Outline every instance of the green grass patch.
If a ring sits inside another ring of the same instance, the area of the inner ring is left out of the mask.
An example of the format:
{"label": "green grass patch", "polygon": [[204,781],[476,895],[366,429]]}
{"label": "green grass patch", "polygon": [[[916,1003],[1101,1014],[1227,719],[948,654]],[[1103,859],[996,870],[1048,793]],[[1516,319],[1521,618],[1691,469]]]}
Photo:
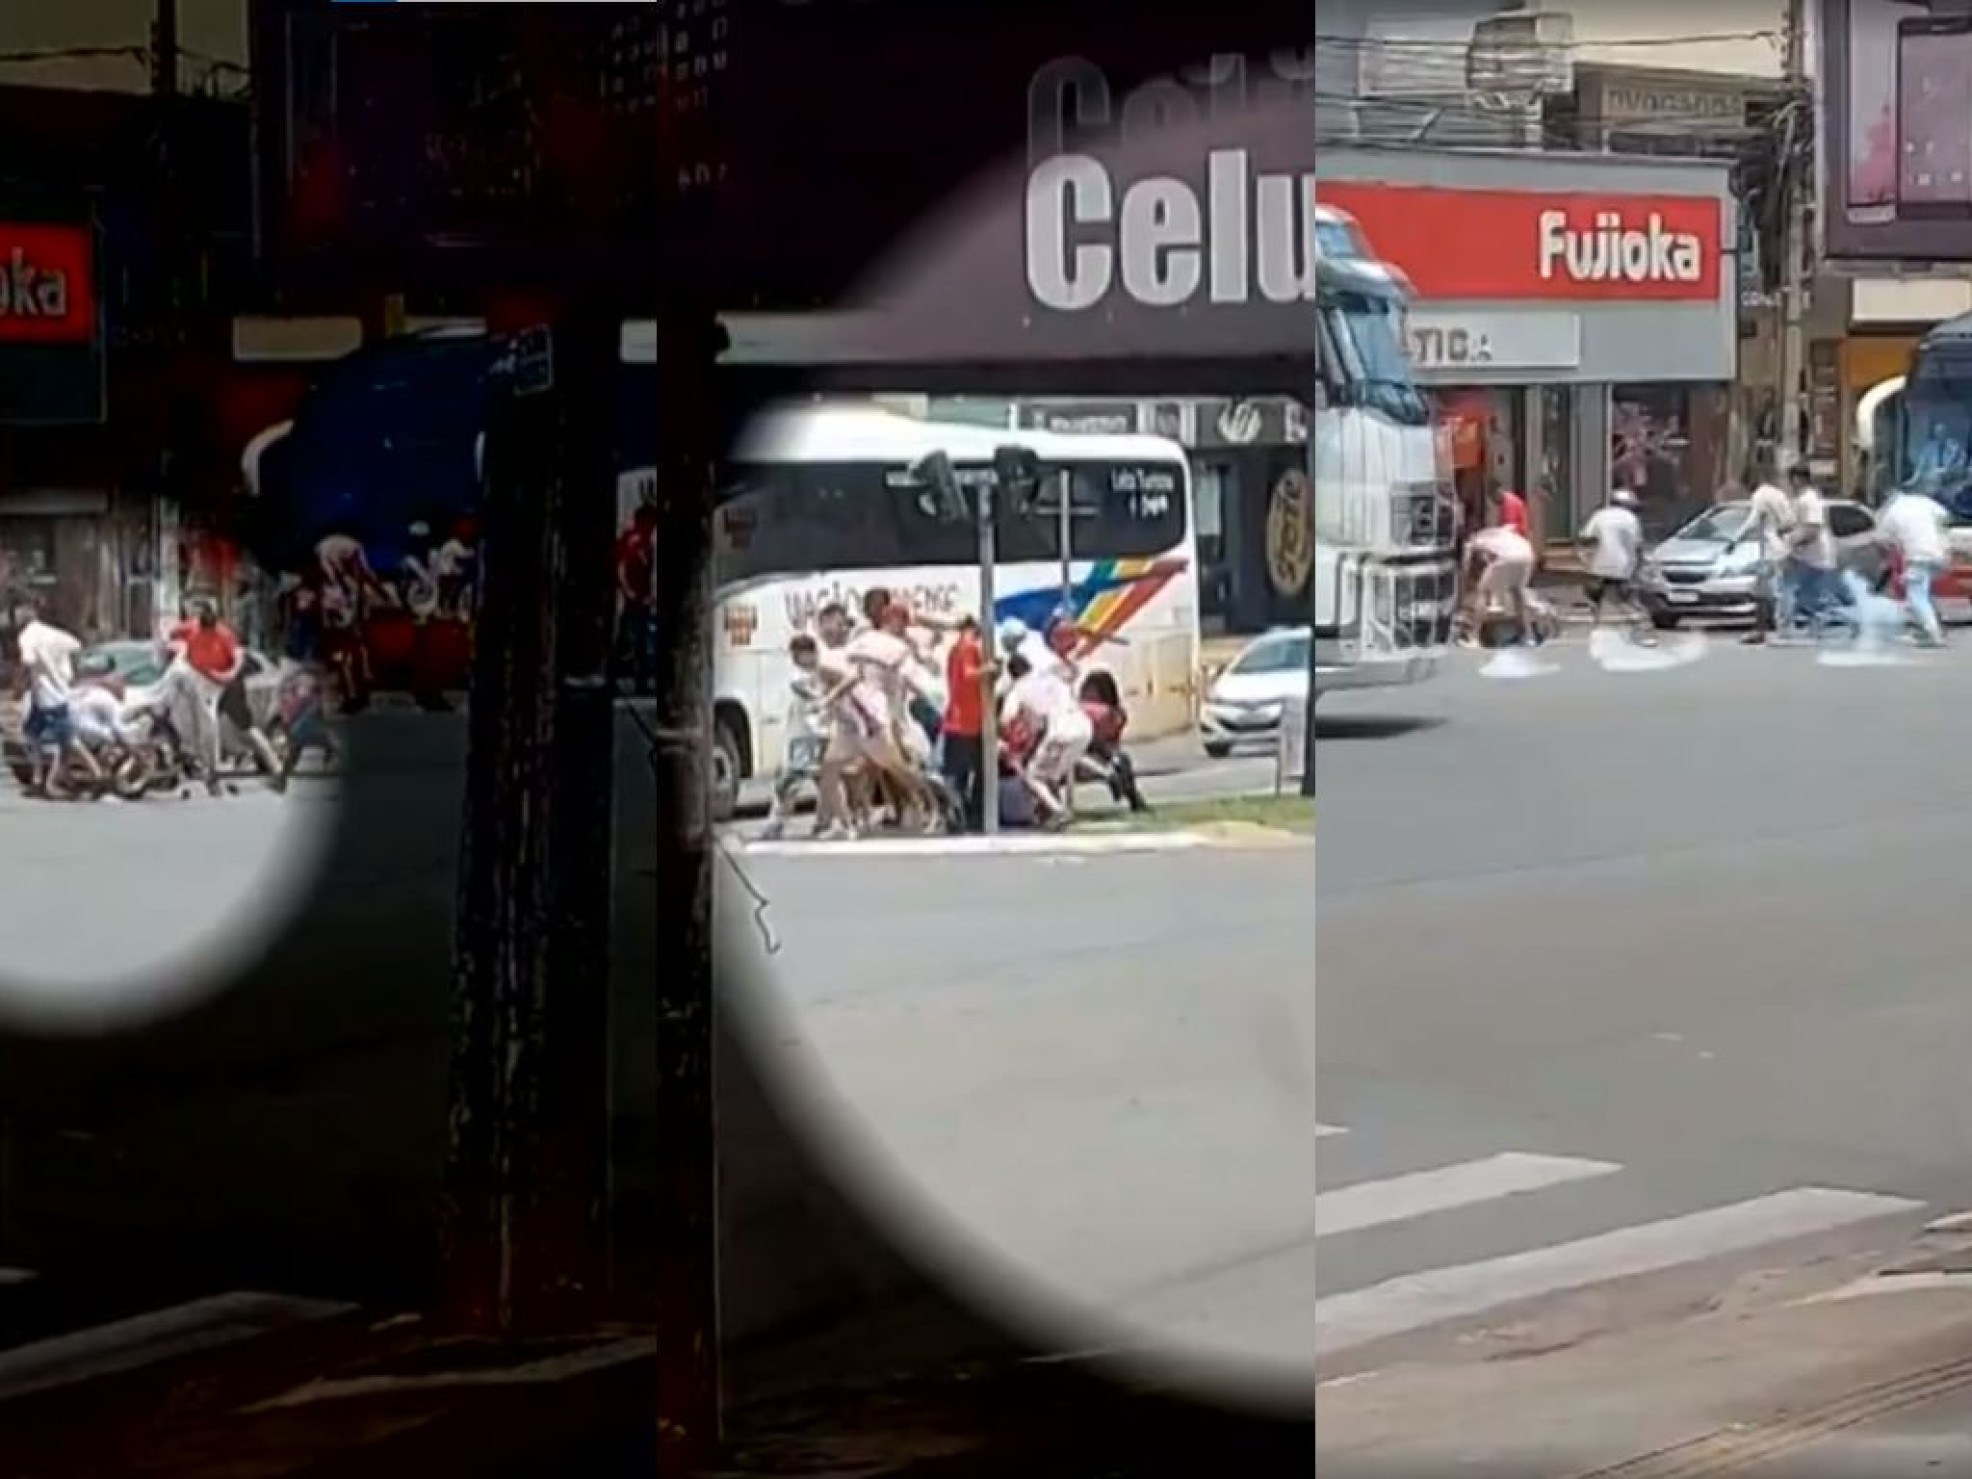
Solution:
{"label": "green grass patch", "polygon": [[1279,796],[1251,795],[1154,803],[1151,813],[1135,815],[1124,813],[1089,819],[1082,830],[1171,831],[1230,825],[1256,826],[1280,831],[1310,833],[1314,830],[1315,799],[1293,794]]}

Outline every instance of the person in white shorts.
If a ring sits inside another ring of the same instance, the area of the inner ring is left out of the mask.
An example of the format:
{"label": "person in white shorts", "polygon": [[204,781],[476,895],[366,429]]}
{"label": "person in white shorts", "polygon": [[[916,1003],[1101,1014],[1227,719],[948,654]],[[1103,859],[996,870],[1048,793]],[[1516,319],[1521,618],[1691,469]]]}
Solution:
{"label": "person in white shorts", "polygon": [[1071,820],[1072,781],[1076,767],[1093,741],[1093,728],[1069,684],[1055,667],[1034,667],[1023,654],[1016,654],[1007,665],[1012,684],[1003,706],[1004,721],[1010,725],[1023,720],[1039,732],[1040,739],[1020,773],[1025,786],[1034,797],[1047,825],[1060,826]]}
{"label": "person in white shorts", "polygon": [[1496,602],[1513,613],[1518,643],[1528,647],[1537,642],[1529,599],[1529,588],[1536,565],[1536,556],[1532,543],[1508,525],[1495,525],[1474,533],[1468,540],[1468,548],[1482,562],[1476,585],[1480,622]]}

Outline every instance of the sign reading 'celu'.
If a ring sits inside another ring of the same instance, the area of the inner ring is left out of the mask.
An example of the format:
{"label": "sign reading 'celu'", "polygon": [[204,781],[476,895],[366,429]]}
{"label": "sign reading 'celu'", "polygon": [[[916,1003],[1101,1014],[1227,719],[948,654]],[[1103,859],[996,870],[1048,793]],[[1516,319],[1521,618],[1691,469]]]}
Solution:
{"label": "sign reading 'celu'", "polygon": [[1028,178],[1025,210],[1027,283],[1035,302],[1055,311],[1078,312],[1096,308],[1119,291],[1146,308],[1179,308],[1203,297],[1211,304],[1304,303],[1315,300],[1313,174],[1256,172],[1246,149],[1228,148],[1208,152],[1203,192],[1181,177],[1155,174],[1120,186],[1106,163],[1089,155],[1062,154],[1034,166]]}

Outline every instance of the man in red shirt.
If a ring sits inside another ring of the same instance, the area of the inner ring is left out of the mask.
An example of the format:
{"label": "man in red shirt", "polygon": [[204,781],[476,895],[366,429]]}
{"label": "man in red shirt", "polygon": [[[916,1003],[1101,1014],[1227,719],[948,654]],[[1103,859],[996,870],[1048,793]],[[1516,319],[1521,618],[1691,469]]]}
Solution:
{"label": "man in red shirt", "polygon": [[1532,538],[1531,524],[1528,506],[1525,499],[1518,493],[1508,488],[1500,487],[1496,492],[1496,523],[1511,530],[1531,542]]}
{"label": "man in red shirt", "polygon": [[170,633],[169,640],[181,649],[184,662],[196,676],[201,722],[206,732],[200,736],[201,761],[208,790],[216,795],[221,788],[222,724],[231,723],[246,740],[276,790],[286,789],[285,769],[268,738],[256,723],[245,689],[246,654],[231,629],[219,621],[212,603],[200,602],[194,620],[180,624]]}
{"label": "man in red shirt", "polygon": [[644,694],[653,691],[655,682],[656,638],[653,609],[655,569],[655,533],[658,521],[657,509],[648,504],[638,506],[630,523],[618,537],[615,553],[616,582],[619,601],[618,652],[630,675],[633,693]]}
{"label": "man in red shirt", "polygon": [[969,831],[982,831],[984,819],[984,787],[988,783],[983,744],[983,717],[986,686],[993,678],[987,663],[978,621],[968,615],[957,622],[957,636],[946,658],[947,704],[941,731],[944,773],[961,801]]}

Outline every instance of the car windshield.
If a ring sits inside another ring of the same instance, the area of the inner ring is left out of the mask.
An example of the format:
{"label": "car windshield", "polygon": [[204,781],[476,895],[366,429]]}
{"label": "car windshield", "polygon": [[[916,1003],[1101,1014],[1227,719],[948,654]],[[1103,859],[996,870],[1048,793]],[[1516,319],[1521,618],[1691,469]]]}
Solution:
{"label": "car windshield", "polygon": [[1247,649],[1235,661],[1227,671],[1245,676],[1306,671],[1309,657],[1309,640],[1301,635],[1256,643]]}
{"label": "car windshield", "polygon": [[1673,537],[1687,540],[1727,543],[1734,542],[1743,534],[1750,517],[1750,505],[1745,503],[1725,503],[1710,508],[1679,530]]}

